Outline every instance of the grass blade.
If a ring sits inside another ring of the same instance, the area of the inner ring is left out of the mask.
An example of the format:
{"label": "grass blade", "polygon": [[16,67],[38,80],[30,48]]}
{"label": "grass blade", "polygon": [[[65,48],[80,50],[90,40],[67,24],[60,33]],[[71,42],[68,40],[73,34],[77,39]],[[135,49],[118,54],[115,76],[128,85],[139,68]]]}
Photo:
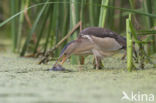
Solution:
{"label": "grass blade", "polygon": [[[32,29],[27,37],[21,52],[20,55],[20,56],[24,56],[24,55],[26,51],[30,40],[35,30],[36,29],[40,19],[46,7],[46,2],[45,4],[40,11],[33,25]],[[50,0],[46,0],[48,1]]]}
{"label": "grass blade", "polygon": [[44,45],[44,49],[43,53],[45,54],[47,50],[48,45],[50,37],[50,34],[52,30],[51,27],[52,29],[52,23],[53,25],[52,20],[52,13],[50,13],[50,21],[49,28],[47,34],[46,40]]}
{"label": "grass blade", "polygon": [[[24,19],[24,13],[21,13],[19,17],[19,22],[18,20],[19,24],[18,31],[17,43],[17,47],[18,51],[19,51],[21,44],[21,39],[22,31],[22,27]],[[21,1],[21,10],[23,10],[25,5],[25,1]]]}
{"label": "grass blade", "polygon": [[107,5],[109,4],[109,0],[102,0],[102,4],[101,3],[102,7],[101,5],[100,15],[99,22],[99,27],[104,27],[106,19],[107,12],[107,8],[104,8],[103,4],[104,5],[108,6]]}
{"label": "grass blade", "polygon": [[[0,27],[4,26],[4,25],[16,17],[22,13],[26,10],[28,10],[32,8],[44,5],[52,4],[55,3],[53,4],[58,3],[65,3],[63,2],[49,2],[45,3],[39,3],[31,6],[19,12],[5,20],[1,23],[0,22]],[[138,10],[136,10],[124,8],[115,7],[106,5],[100,5],[106,8],[109,8],[116,9],[130,13],[133,13],[142,15],[151,17],[156,18],[156,15],[154,14],[153,14],[142,12]],[[68,3],[69,5],[69,2],[65,2]],[[76,2],[76,3],[80,4],[77,2]],[[96,5],[98,4],[93,4]],[[98,6],[100,6],[99,4]]]}
{"label": "grass blade", "polygon": [[[11,32],[12,38],[13,44],[12,42],[13,46],[13,51],[15,51],[17,45],[17,41],[16,28],[16,23],[15,18],[11,23]],[[15,7],[15,1],[13,0],[11,0],[10,4],[11,2],[11,15],[14,15],[15,13],[16,8]],[[1,25],[3,23],[2,21]]]}
{"label": "grass blade", "polygon": [[[48,12],[50,12],[50,8],[48,8],[47,12],[46,12],[44,17],[43,18],[43,22],[42,20],[40,31],[39,30],[39,35],[37,37],[37,41],[35,45],[35,47],[33,53],[35,54],[37,51],[37,49],[39,45],[41,38],[43,35],[44,30],[46,26],[45,27],[47,19],[50,13]],[[49,7],[49,6],[48,5],[48,7]]]}

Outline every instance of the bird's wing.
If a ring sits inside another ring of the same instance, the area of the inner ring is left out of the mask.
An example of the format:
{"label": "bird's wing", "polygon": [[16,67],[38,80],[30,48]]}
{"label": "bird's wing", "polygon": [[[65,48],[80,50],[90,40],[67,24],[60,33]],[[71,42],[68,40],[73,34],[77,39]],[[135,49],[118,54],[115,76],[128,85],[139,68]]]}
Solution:
{"label": "bird's wing", "polygon": [[115,38],[119,35],[114,32],[108,29],[106,29],[98,27],[89,27],[85,29],[80,32],[80,35],[92,35],[98,37],[104,38],[105,37],[110,37]]}
{"label": "bird's wing", "polygon": [[108,37],[113,38],[123,46],[123,48],[126,48],[126,38],[123,37],[112,31],[111,30],[98,27],[89,27],[85,29],[80,32],[80,36],[85,35],[90,35],[91,37],[91,35],[96,37],[103,38]]}
{"label": "bird's wing", "polygon": [[109,52],[110,51],[115,51],[121,49],[123,46],[113,38],[108,37],[102,38],[97,37],[93,36],[92,35],[92,40],[93,40],[97,47],[97,50],[99,48],[103,51]]}

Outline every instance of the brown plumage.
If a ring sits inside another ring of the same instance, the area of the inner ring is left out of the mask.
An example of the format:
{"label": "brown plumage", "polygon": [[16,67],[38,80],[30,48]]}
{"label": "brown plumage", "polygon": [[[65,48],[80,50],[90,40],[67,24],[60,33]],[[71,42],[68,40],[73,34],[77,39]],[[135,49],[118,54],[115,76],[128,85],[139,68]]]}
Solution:
{"label": "brown plumage", "polygon": [[85,35],[91,35],[102,38],[108,37],[113,38],[121,44],[119,45],[122,45],[124,50],[125,48],[126,50],[126,38],[125,38],[114,32],[108,29],[97,27],[90,27],[86,28],[80,32],[80,36]]}
{"label": "brown plumage", "polygon": [[69,56],[70,57],[72,54],[84,56],[87,55],[94,55],[95,60],[96,64],[96,69],[100,68],[101,64],[101,59],[104,57],[110,56],[116,53],[122,49],[126,49],[126,40],[125,38],[110,30],[98,27],[89,27],[81,31],[79,37],[77,39],[70,42],[64,47],[58,60],[58,61],[62,58],[63,58],[61,64],[63,64]]}

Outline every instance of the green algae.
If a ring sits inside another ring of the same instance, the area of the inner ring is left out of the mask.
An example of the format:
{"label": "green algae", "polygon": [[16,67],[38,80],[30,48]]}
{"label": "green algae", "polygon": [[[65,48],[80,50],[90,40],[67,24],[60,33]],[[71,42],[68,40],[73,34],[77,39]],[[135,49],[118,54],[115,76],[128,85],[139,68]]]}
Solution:
{"label": "green algae", "polygon": [[[116,55],[112,57],[106,58],[103,59],[104,68],[101,70],[97,70],[93,69],[93,57],[91,56],[87,57],[86,63],[83,66],[79,65],[70,65],[69,59],[64,65],[65,68],[71,70],[70,72],[57,71],[46,71],[51,68],[56,61],[52,61],[47,64],[38,65],[39,59],[18,57],[18,55],[11,53],[9,49],[2,49],[10,44],[4,43],[4,42],[0,45],[5,45],[0,50],[0,103],[132,103],[128,101],[122,101],[120,100],[122,96],[122,91],[126,91],[128,94],[132,91],[135,92],[139,91],[143,93],[151,93],[156,95],[156,68],[149,64],[145,65],[146,70],[140,70],[129,72],[126,69],[126,60],[121,60],[122,54]],[[152,56],[153,60],[156,57]]]}
{"label": "green algae", "polygon": [[122,91],[126,91],[129,92],[134,91],[139,91],[143,92],[156,94],[156,72],[154,67],[153,69],[151,65],[147,66],[148,69],[131,72],[127,72],[126,67],[125,61],[121,61],[119,57],[113,57],[104,59],[103,62],[105,64],[105,68],[101,70],[97,70],[93,69],[92,62],[92,57],[89,57],[84,66],[76,65],[70,65],[69,61],[63,66],[73,71],[71,72],[67,72],[45,71],[53,66],[52,65],[56,62],[49,62],[46,66],[45,64],[39,65],[37,64],[40,59],[26,58],[21,58],[14,54],[10,53],[1,53],[0,56],[0,96],[0,102],[7,103],[11,102],[12,103],[18,103],[16,102],[25,103],[107,103],[124,103],[124,102],[128,103],[128,101],[121,101],[120,99],[122,96]]}

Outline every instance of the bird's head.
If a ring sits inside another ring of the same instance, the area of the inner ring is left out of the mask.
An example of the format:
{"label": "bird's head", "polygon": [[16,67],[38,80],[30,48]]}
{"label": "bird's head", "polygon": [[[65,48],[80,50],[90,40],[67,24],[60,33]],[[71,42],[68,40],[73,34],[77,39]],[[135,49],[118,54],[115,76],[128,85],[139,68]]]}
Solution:
{"label": "bird's head", "polygon": [[74,40],[66,44],[62,50],[60,55],[56,63],[56,64],[61,61],[61,66],[67,59],[68,58],[73,54],[74,50],[75,51],[79,44],[76,40]]}
{"label": "bird's head", "polygon": [[68,58],[73,54],[85,54],[87,50],[88,51],[91,50],[93,47],[93,45],[88,39],[79,37],[79,38],[70,42],[66,44],[62,50],[60,55],[57,61],[56,60],[56,64],[61,61],[61,66],[67,59]]}

